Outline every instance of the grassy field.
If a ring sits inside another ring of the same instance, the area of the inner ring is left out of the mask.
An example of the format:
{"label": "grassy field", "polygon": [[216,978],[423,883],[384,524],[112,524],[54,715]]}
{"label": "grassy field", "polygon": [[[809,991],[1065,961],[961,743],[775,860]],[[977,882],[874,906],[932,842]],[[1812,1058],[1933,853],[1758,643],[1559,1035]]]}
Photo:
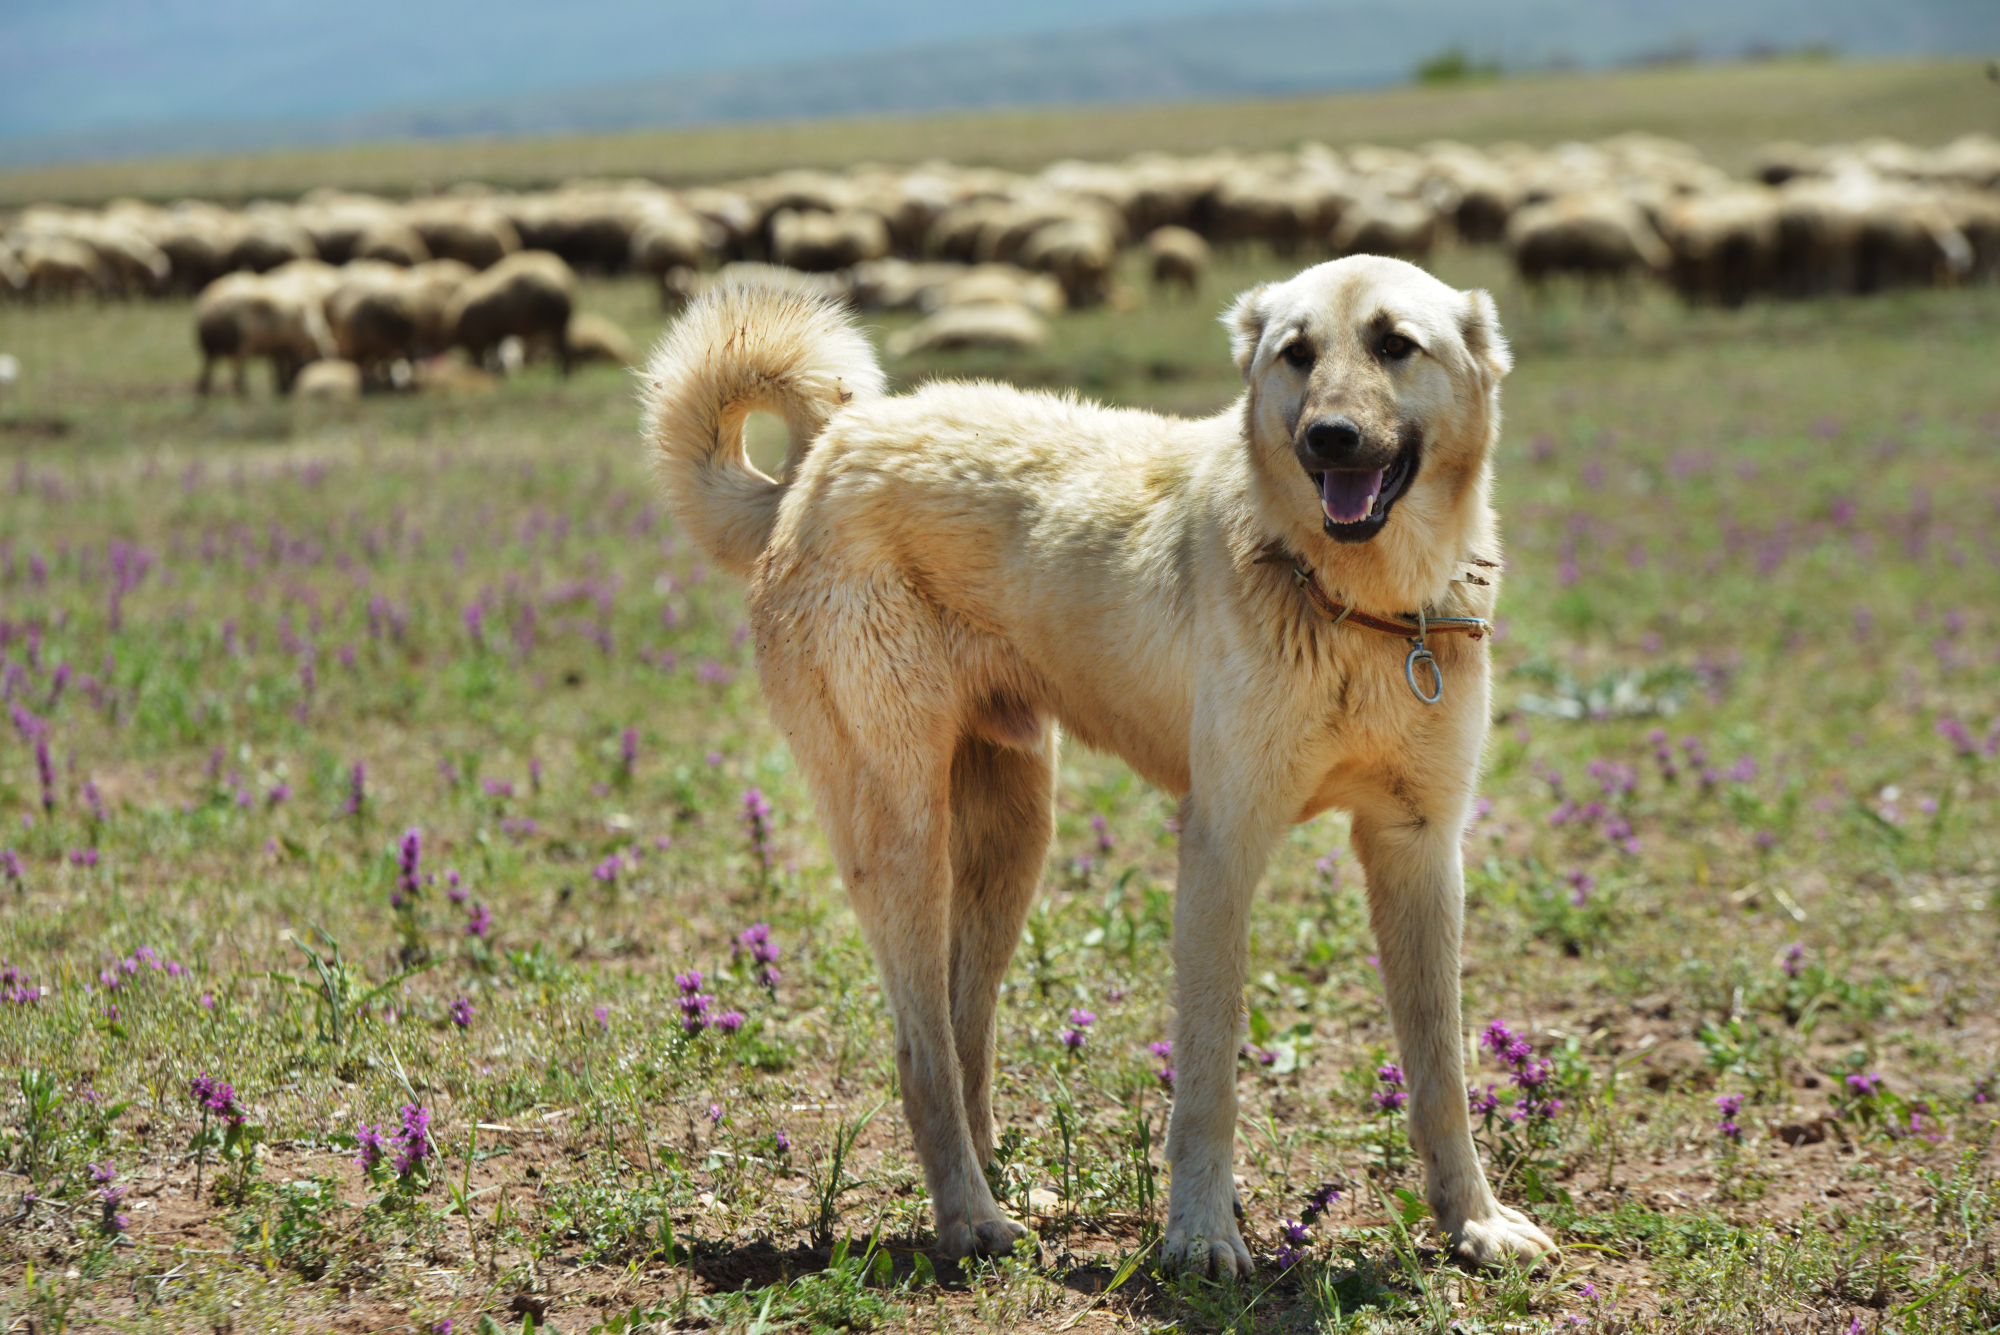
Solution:
{"label": "grassy field", "polygon": [[1850,63],[1789,60],[1753,64],[1671,67],[1590,75],[1540,75],[1442,88],[1404,88],[1287,99],[1088,109],[1036,109],[523,139],[364,144],[334,149],[130,162],[84,163],[0,172],[0,209],[53,199],[88,205],[127,195],[151,199],[289,197],[323,184],[400,195],[471,179],[512,187],[544,186],[581,176],[644,176],[675,184],[733,178],[795,166],[845,167],[861,162],[914,163],[932,158],[1032,171],[1060,157],[1115,161],[1141,150],[1273,149],[1311,141],[1412,146],[1443,136],[1488,143],[1511,138],[1542,145],[1640,128],[1690,141],[1729,171],[1741,171],[1759,145],[1783,137],[1818,143],[1884,134],[1929,146],[2000,122],[2000,89],[1979,60]]}
{"label": "grassy field", "polygon": [[[1506,1024],[1553,1061],[1560,1111],[1515,1121],[1507,1067],[1474,1061],[1490,1169],[1567,1247],[1538,1273],[1464,1274],[1436,1252],[1399,1120],[1379,1111],[1377,1067],[1395,1058],[1342,821],[1300,827],[1275,859],[1256,913],[1239,1161],[1257,1282],[1237,1288],[1158,1276],[1149,1255],[1162,1211],[1172,840],[1169,803],[1102,756],[1066,754],[1058,849],[1002,1002],[998,1186],[1036,1221],[1039,1250],[963,1272],[927,1257],[928,1200],[895,1102],[890,1022],[801,785],[760,707],[738,596],[660,517],[621,372],[532,370],[488,393],[321,404],[197,399],[186,304],[0,310],[0,346],[26,365],[0,404],[0,855],[0,1330],[559,1329],[1966,1331],[2000,1323],[1993,1143],[2000,769],[1999,290],[1690,314],[1654,296],[1613,306],[1525,299],[1489,254],[1450,252],[1435,267],[1450,282],[1493,286],[1518,352],[1500,471],[1509,556],[1484,813],[1468,839],[1467,1025]],[[1180,412],[1213,411],[1236,393],[1215,311],[1226,293],[1284,268],[1255,253],[1229,259],[1200,301],[1132,300],[1063,319],[1044,352],[897,364],[900,379],[973,372]],[[650,338],[663,320],[638,282],[586,284],[583,301]],[[1282,1269],[1283,1228],[1323,1183],[1338,1191]]]}

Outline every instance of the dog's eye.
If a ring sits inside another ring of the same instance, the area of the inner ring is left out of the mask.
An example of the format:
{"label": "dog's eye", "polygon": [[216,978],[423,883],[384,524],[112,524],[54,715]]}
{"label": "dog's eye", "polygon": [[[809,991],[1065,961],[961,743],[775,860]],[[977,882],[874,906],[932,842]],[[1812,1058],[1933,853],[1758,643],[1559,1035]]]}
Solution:
{"label": "dog's eye", "polygon": [[1411,339],[1396,333],[1391,333],[1384,338],[1381,345],[1382,354],[1392,360],[1404,360],[1417,350],[1417,346]]}
{"label": "dog's eye", "polygon": [[1294,368],[1303,370],[1312,366],[1316,358],[1311,347],[1300,340],[1287,345],[1280,354],[1284,360]]}

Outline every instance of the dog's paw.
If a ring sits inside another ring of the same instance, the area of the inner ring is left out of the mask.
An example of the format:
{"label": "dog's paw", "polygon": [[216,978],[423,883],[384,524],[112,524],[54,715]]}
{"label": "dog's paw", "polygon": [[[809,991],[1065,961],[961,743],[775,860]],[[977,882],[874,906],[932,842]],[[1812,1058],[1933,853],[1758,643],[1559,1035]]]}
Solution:
{"label": "dog's paw", "polygon": [[939,1233],[939,1250],[950,1259],[960,1260],[973,1256],[1003,1256],[1011,1254],[1016,1243],[1029,1235],[1029,1229],[1010,1218],[1003,1215],[973,1222],[962,1222],[941,1227]]}
{"label": "dog's paw", "polygon": [[1215,1230],[1220,1238],[1194,1230],[1179,1234],[1171,1226],[1163,1245],[1162,1263],[1168,1270],[1189,1272],[1224,1279],[1248,1279],[1254,1276],[1256,1267],[1232,1219]]}
{"label": "dog's paw", "polygon": [[1479,1219],[1468,1219],[1451,1231],[1455,1255],[1467,1263],[1482,1267],[1500,1266],[1511,1260],[1529,1263],[1558,1250],[1554,1241],[1518,1210],[1496,1204],[1491,1214]]}

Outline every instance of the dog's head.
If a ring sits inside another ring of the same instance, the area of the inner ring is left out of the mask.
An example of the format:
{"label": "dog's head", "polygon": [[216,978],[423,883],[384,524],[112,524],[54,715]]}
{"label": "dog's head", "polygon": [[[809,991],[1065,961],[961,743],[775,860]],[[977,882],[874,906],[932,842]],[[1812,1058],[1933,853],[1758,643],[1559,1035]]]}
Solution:
{"label": "dog's head", "polygon": [[1356,256],[1311,267],[1285,283],[1263,285],[1240,296],[1224,318],[1248,391],[1246,422],[1253,459],[1272,519],[1290,541],[1346,568],[1350,591],[1414,605],[1435,596],[1449,575],[1436,572],[1469,555],[1487,522],[1485,498],[1488,463],[1499,429],[1498,385],[1512,363],[1488,293],[1456,291],[1410,263],[1376,256]]}

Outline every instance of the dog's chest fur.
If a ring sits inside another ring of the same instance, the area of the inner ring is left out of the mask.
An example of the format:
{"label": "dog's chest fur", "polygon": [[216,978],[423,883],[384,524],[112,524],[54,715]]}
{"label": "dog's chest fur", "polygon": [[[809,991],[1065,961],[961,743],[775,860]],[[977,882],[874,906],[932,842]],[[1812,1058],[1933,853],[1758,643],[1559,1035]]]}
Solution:
{"label": "dog's chest fur", "polygon": [[1476,763],[1488,705],[1489,666],[1485,646],[1456,637],[1433,636],[1428,643],[1445,681],[1445,695],[1437,704],[1424,704],[1410,688],[1404,664],[1412,646],[1395,637],[1355,627],[1328,626],[1309,610],[1302,610],[1299,625],[1288,632],[1301,642],[1301,652],[1290,659],[1296,687],[1282,708],[1299,724],[1297,766],[1300,800],[1295,819],[1302,821],[1332,807],[1350,807],[1362,794],[1428,788],[1443,776],[1467,770]]}

